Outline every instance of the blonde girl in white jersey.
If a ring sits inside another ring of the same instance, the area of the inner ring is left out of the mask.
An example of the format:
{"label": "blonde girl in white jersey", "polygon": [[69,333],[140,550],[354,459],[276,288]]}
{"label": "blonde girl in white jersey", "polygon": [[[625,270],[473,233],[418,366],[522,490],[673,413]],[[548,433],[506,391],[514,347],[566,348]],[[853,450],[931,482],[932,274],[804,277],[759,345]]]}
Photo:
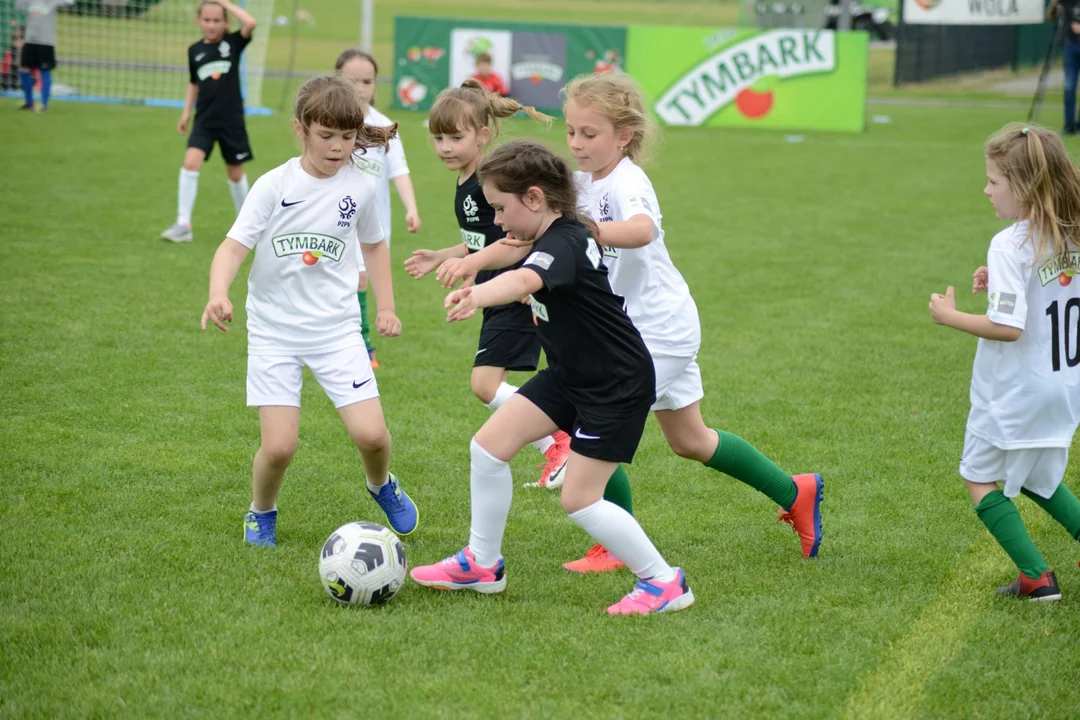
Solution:
{"label": "blonde girl in white jersey", "polygon": [[1074,539],[1080,540],[1080,502],[1062,482],[1072,439],[1080,421],[1080,278],[1075,277],[1080,270],[1080,175],[1057,134],[1039,126],[1013,123],[992,136],[985,145],[987,185],[984,190],[1000,219],[1013,223],[991,240],[987,264],[975,271],[973,292],[989,291],[986,314],[970,314],[956,310],[953,287],[931,296],[930,310],[933,321],[978,337],[970,391],[971,404],[960,467],[978,516],[1021,571],[1016,581],[997,590],[999,594],[1038,601],[1058,601],[1062,595],[1055,576],[1033,543],[1012,499],[1023,492],[1063,525]]}
{"label": "blonde girl in white jersey", "polygon": [[[575,173],[582,211],[596,222],[612,289],[626,300],[627,313],[641,333],[654,361],[657,381],[655,415],[670,447],[680,456],[696,460],[720,472],[726,473],[764,493],[780,506],[780,517],[798,532],[804,557],[817,556],[822,535],[820,514],[823,480],[818,474],[789,475],[739,436],[709,428],[701,418],[700,401],[704,395],[697,359],[701,335],[697,309],[687,284],[668,256],[659,203],[650,181],[638,164],[656,129],[648,117],[640,89],[628,74],[610,73],[576,77],[564,90],[567,143],[580,172]],[[606,572],[623,566],[601,546],[594,546],[583,558],[563,566],[576,572]],[[501,263],[497,248],[487,258],[475,257],[474,263]]]}
{"label": "blonde girl in white jersey", "polygon": [[[408,233],[416,233],[422,225],[418,212],[417,203],[403,146],[400,137],[391,138],[388,148],[375,147],[356,157],[358,166],[378,179],[378,209],[388,247],[391,239],[391,202],[389,184],[393,182],[406,211],[405,218]],[[338,56],[334,69],[355,84],[368,107],[364,119],[366,125],[377,127],[389,127],[394,123],[374,107],[378,66],[373,56],[359,49],[347,49]],[[370,340],[367,316],[367,277],[361,257],[357,292],[363,324],[363,334],[373,369],[377,369],[379,364],[375,356],[375,349]]]}
{"label": "blonde girl in white jersey", "polygon": [[277,495],[297,446],[302,369],[306,364],[331,400],[362,457],[368,491],[387,514],[391,528],[404,535],[417,526],[417,510],[389,470],[391,442],[360,328],[359,309],[354,297],[357,269],[354,244],[358,242],[378,301],[377,329],[384,336],[398,336],[402,327],[395,313],[389,256],[377,210],[376,180],[355,165],[353,153],[358,149],[386,146],[397,127],[376,128],[364,124],[365,103],[352,83],[337,75],[313,78],[297,94],[294,126],[303,146],[302,155],[261,176],[249,193],[235,223],[213,258],[208,301],[201,323],[205,331],[208,320],[225,332],[234,312],[227,292],[246,256],[255,249],[246,302],[248,342],[247,404],[260,410],[261,443],[253,461],[253,501],[244,521],[246,542],[255,545],[276,545]]}

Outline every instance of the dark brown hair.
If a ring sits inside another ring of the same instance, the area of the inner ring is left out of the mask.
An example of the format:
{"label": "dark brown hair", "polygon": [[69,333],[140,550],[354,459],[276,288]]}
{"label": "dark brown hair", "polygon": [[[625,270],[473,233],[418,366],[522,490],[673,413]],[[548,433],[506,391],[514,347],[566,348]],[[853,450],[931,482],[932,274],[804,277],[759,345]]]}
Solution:
{"label": "dark brown hair", "polygon": [[520,197],[525,195],[532,186],[543,191],[547,207],[570,220],[584,224],[594,239],[599,231],[593,219],[579,215],[577,209],[577,192],[572,172],[567,162],[539,143],[530,140],[518,139],[507,142],[490,153],[477,167],[477,177],[480,184],[489,183],[500,191]]}
{"label": "dark brown hair", "polygon": [[343,51],[338,57],[334,66],[335,71],[340,71],[347,62],[353,59],[359,58],[368,61],[372,66],[377,77],[378,73],[378,66],[376,61],[372,55],[362,50],[353,48],[350,48]]}
{"label": "dark brown hair", "polygon": [[339,74],[314,77],[301,87],[296,96],[295,114],[306,134],[311,125],[315,123],[337,130],[357,130],[356,149],[362,151],[367,148],[380,146],[387,148],[390,140],[397,135],[397,124],[387,127],[375,127],[364,123],[366,105],[355,86]]}
{"label": "dark brown hair", "polygon": [[430,111],[428,121],[429,132],[433,135],[451,134],[465,130],[478,131],[485,127],[491,127],[493,139],[500,131],[499,120],[511,117],[518,112],[523,112],[531,118],[550,124],[553,118],[540,112],[529,106],[524,106],[515,100],[488,92],[478,80],[471,78],[463,83],[461,87],[445,89],[440,93]]}

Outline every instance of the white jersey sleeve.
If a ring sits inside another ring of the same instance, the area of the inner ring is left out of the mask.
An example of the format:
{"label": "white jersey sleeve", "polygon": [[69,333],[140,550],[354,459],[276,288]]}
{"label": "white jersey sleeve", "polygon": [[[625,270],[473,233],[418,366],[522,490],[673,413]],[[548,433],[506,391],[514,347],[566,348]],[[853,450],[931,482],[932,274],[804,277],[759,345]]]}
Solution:
{"label": "white jersey sleeve", "polygon": [[410,171],[407,163],[403,145],[399,137],[394,137],[389,144],[389,149],[386,155],[387,173],[387,177],[390,179],[403,175],[409,174]]}
{"label": "white jersey sleeve", "polygon": [[614,206],[614,217],[619,220],[628,220],[637,215],[647,215],[652,221],[653,225],[652,240],[656,240],[660,235],[662,215],[659,210],[659,204],[654,190],[645,173],[633,165],[633,171],[622,173],[617,177],[614,183],[611,201]]}
{"label": "white jersey sleeve", "polygon": [[1014,235],[1002,233],[995,237],[988,252],[988,304],[987,316],[994,323],[1024,330],[1026,324],[1028,301],[1026,293],[1033,270],[1033,260],[1030,243],[1017,248]]}
{"label": "white jersey sleeve", "polygon": [[252,186],[232,227],[226,236],[250,249],[255,247],[267,229],[271,215],[278,200],[277,178],[280,173],[276,169],[259,177]]}
{"label": "white jersey sleeve", "polygon": [[362,208],[358,208],[358,215],[356,229],[356,236],[361,244],[373,244],[386,240],[386,234],[379,217],[375,194],[368,194],[365,198]]}

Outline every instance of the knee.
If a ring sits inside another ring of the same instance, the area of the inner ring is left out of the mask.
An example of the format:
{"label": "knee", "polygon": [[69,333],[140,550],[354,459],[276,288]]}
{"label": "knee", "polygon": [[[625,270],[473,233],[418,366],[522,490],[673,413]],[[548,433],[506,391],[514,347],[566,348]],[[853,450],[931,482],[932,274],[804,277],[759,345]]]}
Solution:
{"label": "knee", "polygon": [[295,454],[297,447],[297,440],[281,440],[279,441],[264,442],[260,448],[260,453],[269,464],[275,467],[287,467]]}
{"label": "knee", "polygon": [[715,434],[707,432],[686,435],[681,434],[667,438],[669,446],[675,454],[683,458],[695,460],[704,463],[711,459],[716,447],[716,439]]}
{"label": "knee", "polygon": [[360,432],[353,435],[352,438],[358,449],[362,452],[378,452],[384,450],[389,447],[391,440],[388,430],[385,427],[381,428],[366,428]]}
{"label": "knee", "polygon": [[240,181],[244,175],[244,171],[243,166],[235,165],[228,165],[226,169],[229,180],[236,182]]}
{"label": "knee", "polygon": [[602,489],[591,491],[587,488],[577,487],[577,483],[570,483],[565,484],[560,495],[560,501],[563,509],[569,516],[592,505],[599,501],[603,498]]}
{"label": "knee", "polygon": [[182,168],[190,172],[199,172],[203,163],[202,159],[195,157],[186,156]]}
{"label": "knee", "polygon": [[472,391],[477,398],[486,405],[491,403],[495,396],[498,388],[498,384],[489,382],[485,378],[474,375],[471,379],[471,387]]}

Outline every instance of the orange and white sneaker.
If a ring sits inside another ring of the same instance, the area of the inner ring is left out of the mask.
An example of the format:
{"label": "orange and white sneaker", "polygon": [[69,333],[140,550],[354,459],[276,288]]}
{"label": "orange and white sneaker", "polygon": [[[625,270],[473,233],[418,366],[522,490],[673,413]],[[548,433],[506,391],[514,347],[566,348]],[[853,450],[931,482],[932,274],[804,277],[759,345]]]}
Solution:
{"label": "orange and white sneaker", "polygon": [[565,466],[570,450],[570,439],[568,434],[560,430],[552,434],[554,444],[545,452],[546,462],[542,465],[536,466],[543,468],[539,481],[536,486],[552,490],[561,487],[565,473],[562,472]]}
{"label": "orange and white sneaker", "polygon": [[368,351],[369,357],[369,361],[372,369],[375,370],[379,369],[380,365],[376,357],[374,348],[369,348]]}
{"label": "orange and white sneaker", "polygon": [[797,489],[796,500],[788,511],[778,510],[778,521],[790,524],[799,535],[803,557],[813,558],[817,556],[822,536],[820,509],[823,493],[823,480],[819,474],[803,474],[792,477]]}
{"label": "orange and white sneaker", "polygon": [[563,564],[563,568],[573,573],[584,574],[594,573],[598,574],[616,571],[626,566],[617,558],[601,544],[597,544],[588,550],[583,558]]}
{"label": "orange and white sneaker", "polygon": [[608,615],[627,615],[648,614],[680,610],[690,607],[694,602],[694,596],[687,583],[683,571],[679,568],[674,568],[677,577],[666,583],[638,579],[632,592],[617,603],[607,608]]}

